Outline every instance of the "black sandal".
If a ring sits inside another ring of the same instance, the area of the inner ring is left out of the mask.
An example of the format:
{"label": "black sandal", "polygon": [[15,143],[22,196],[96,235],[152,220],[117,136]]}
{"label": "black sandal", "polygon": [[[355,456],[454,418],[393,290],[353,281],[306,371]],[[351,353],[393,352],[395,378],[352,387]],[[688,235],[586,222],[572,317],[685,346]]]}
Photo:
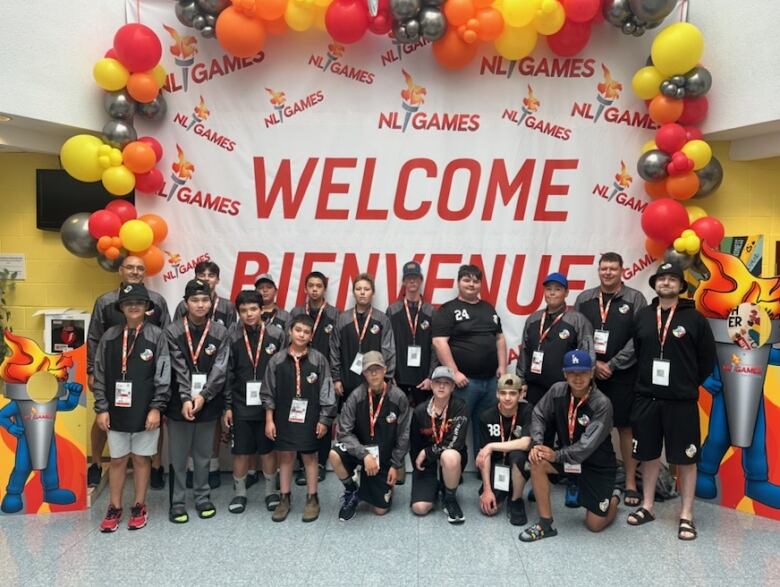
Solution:
{"label": "black sandal", "polygon": [[632,507],[636,507],[641,504],[642,496],[637,490],[630,489],[626,489],[624,498],[623,503],[627,506]]}
{"label": "black sandal", "polygon": [[627,521],[628,525],[635,526],[640,526],[655,520],[655,516],[649,511],[642,506],[635,511],[629,514]]}
{"label": "black sandal", "polygon": [[678,532],[678,539],[685,541],[691,541],[697,539],[697,532],[696,528],[694,524],[691,520],[681,518],[679,521]]}

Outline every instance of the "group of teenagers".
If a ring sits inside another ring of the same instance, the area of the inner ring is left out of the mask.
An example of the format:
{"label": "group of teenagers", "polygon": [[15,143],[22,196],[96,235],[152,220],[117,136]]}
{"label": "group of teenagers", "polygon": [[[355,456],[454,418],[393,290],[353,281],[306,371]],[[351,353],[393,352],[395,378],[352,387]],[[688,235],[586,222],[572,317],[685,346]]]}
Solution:
{"label": "group of teenagers", "polygon": [[[319,517],[318,483],[324,479],[328,462],[344,488],[338,517],[344,522],[354,517],[361,501],[380,517],[390,511],[395,486],[406,482],[406,454],[411,462],[411,511],[423,517],[439,505],[451,524],[465,521],[457,495],[468,460],[467,437],[471,429],[474,460],[482,484],[478,496],[481,513],[491,517],[505,510],[512,526],[528,525],[523,489],[530,478],[529,500],[535,500],[539,519],[520,532],[520,540],[530,542],[557,535],[551,500],[551,483],[565,483],[565,505],[585,508],[585,526],[596,533],[614,522],[620,501],[632,509],[626,522],[635,527],[654,521],[655,488],[664,449],[667,462],[678,465],[681,501],[677,538],[695,540],[693,503],[699,447],[698,386],[709,376],[715,361],[715,344],[707,321],[683,295],[688,287],[681,267],[663,262],[649,281],[657,296],[649,305],[642,293],[622,283],[622,256],[604,252],[598,263],[599,286],[580,292],[573,306],[567,306],[568,278],[553,272],[543,280],[544,306],[527,317],[515,373],[507,373],[507,347],[497,310],[480,296],[482,272],[476,265],[461,265],[457,278],[457,296],[436,309],[422,297],[424,276],[420,264],[412,260],[403,266],[401,298],[383,311],[374,306],[374,278],[364,273],[353,278],[354,307],[340,312],[326,301],[328,278],[316,270],[305,277],[306,302],[288,312],[276,305],[277,287],[271,274],[260,274],[254,288],[241,291],[232,302],[216,295],[220,269],[212,260],[199,263],[171,320],[164,298],[143,285],[145,268],[140,257],[127,257],[120,268],[121,285],[97,299],[87,339],[89,385],[94,395],[93,464],[88,473],[92,485],[100,481],[99,461],[107,437],[110,458],[108,511],[100,526],[103,532],[116,532],[123,516],[122,497],[128,463],[132,458],[134,495],[127,528],[140,529],[147,524],[147,486],[163,486],[161,423],[167,421],[171,523],[188,522],[187,487],[193,490],[195,511],[201,519],[217,515],[209,491],[219,484],[219,441],[229,442],[233,459],[233,496],[227,511],[241,515],[248,507],[247,488],[264,476],[265,504],[275,522],[285,521],[293,508],[292,483],[307,486],[301,520],[310,523]],[[611,437],[616,426],[625,474],[625,486],[617,487],[617,461]],[[637,466],[642,463],[642,492],[637,487]]]}

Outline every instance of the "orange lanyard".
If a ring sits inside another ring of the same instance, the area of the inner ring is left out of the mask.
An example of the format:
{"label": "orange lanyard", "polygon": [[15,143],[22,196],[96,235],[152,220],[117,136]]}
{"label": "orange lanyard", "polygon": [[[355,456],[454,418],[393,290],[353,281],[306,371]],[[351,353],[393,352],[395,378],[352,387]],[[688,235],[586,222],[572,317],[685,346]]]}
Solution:
{"label": "orange lanyard", "polygon": [[511,425],[506,438],[506,440],[504,436],[503,417],[499,409],[499,422],[501,438],[501,442],[505,442],[510,441],[512,432],[515,428],[516,421],[517,417],[517,410],[512,417]]}
{"label": "orange lanyard", "polygon": [[193,350],[193,342],[187,317],[185,315],[183,322],[185,330],[185,334],[190,354],[195,372],[198,372],[198,359],[210,329],[211,323],[211,319],[207,320],[206,325],[200,339],[196,350]]}
{"label": "orange lanyard", "polygon": [[290,350],[288,352],[293,359],[295,366],[296,392],[296,398],[301,398],[301,369],[300,362],[302,358],[306,356],[305,352],[299,356],[295,354]]}
{"label": "orange lanyard", "polygon": [[132,353],[133,351],[144,323],[141,323],[135,329],[135,335],[131,346],[128,353],[128,343],[129,329],[126,325],[123,332],[122,353],[122,359],[121,370],[123,379],[126,379],[128,358]]}
{"label": "orange lanyard", "polygon": [[568,431],[570,444],[573,443],[574,433],[577,419],[576,414],[579,409],[589,398],[590,390],[585,396],[579,400],[578,404],[574,407],[574,398],[573,393],[570,398],[568,416]]}
{"label": "orange lanyard", "polygon": [[663,351],[669,330],[676,308],[676,304],[671,308],[663,329],[663,334],[662,336],[661,315],[661,311],[660,304],[657,308],[657,329],[660,346],[660,358],[663,358]]}
{"label": "orange lanyard", "polygon": [[599,304],[599,309],[601,321],[601,325],[602,329],[604,328],[612,301],[616,298],[620,291],[619,289],[607,303],[604,307],[603,300],[603,295],[601,290],[599,288],[599,294],[598,298]]}
{"label": "orange lanyard", "polygon": [[432,433],[434,444],[439,444],[443,441],[446,430],[447,415],[449,403],[445,408],[441,416],[441,425],[437,433],[436,424],[434,414],[434,407],[432,402],[431,407],[431,419]]}
{"label": "orange lanyard", "polygon": [[[312,341],[316,334],[319,323],[324,310],[327,305],[327,302],[323,302],[319,309],[315,320],[312,332]],[[308,299],[305,305],[305,313],[310,316],[310,309]]]}
{"label": "orange lanyard", "polygon": [[373,440],[375,433],[375,426],[380,414],[386,396],[387,386],[387,382],[383,383],[383,388],[381,396],[376,409],[374,410],[373,393],[369,388],[368,392],[369,414],[370,435]]}
{"label": "orange lanyard", "polygon": [[544,323],[547,315],[545,311],[540,321],[538,350],[541,350],[541,346],[543,342],[549,333],[556,324],[561,321],[565,313],[565,309],[553,320],[549,327],[545,331],[544,327]]}
{"label": "orange lanyard", "polygon": [[366,317],[363,327],[362,332],[359,328],[358,324],[356,306],[353,310],[353,321],[356,332],[358,336],[358,348],[360,349],[372,316],[373,307],[370,308]]}
{"label": "orange lanyard", "polygon": [[257,379],[257,370],[260,360],[260,355],[265,333],[265,323],[261,321],[261,330],[255,355],[253,357],[247,331],[245,326],[243,330],[244,337],[247,353],[250,361],[253,367],[253,377]]}
{"label": "orange lanyard", "polygon": [[412,320],[410,311],[407,299],[404,298],[403,302],[406,314],[407,320],[412,336],[412,344],[414,345],[416,338],[416,333],[419,321],[419,318],[422,308],[423,301],[421,296],[419,303],[418,304],[417,310],[414,321],[413,323]]}

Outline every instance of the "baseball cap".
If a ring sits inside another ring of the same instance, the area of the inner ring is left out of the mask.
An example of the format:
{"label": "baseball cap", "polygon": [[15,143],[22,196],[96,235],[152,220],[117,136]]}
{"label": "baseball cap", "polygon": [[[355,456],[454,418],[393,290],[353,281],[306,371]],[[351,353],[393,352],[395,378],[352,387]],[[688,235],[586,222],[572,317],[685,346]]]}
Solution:
{"label": "baseball cap", "polygon": [[543,282],[543,286],[549,283],[556,283],[562,286],[566,289],[570,288],[569,287],[568,280],[561,272],[555,272],[548,275]]}
{"label": "baseball cap", "polygon": [[649,282],[651,288],[655,289],[655,284],[658,277],[665,275],[672,275],[678,278],[681,282],[681,289],[680,293],[684,293],[688,290],[688,285],[684,275],[683,269],[678,264],[671,262],[665,262],[660,264],[656,270],[656,273],[650,277]]}
{"label": "baseball cap", "polygon": [[420,264],[415,261],[410,261],[404,264],[402,278],[413,276],[423,277],[422,269]]}
{"label": "baseball cap", "polygon": [[435,368],[431,376],[431,380],[440,379],[448,379],[454,382],[455,380],[455,375],[452,369],[446,366],[441,365]]}
{"label": "baseball cap", "polygon": [[266,282],[271,284],[275,288],[277,288],[273,276],[269,273],[264,273],[259,276],[255,282],[255,288],[259,287],[262,283]]}
{"label": "baseball cap", "polygon": [[506,373],[498,379],[497,386],[497,390],[506,389],[510,389],[520,391],[522,387],[522,383],[519,377],[512,373]]}
{"label": "baseball cap", "polygon": [[386,368],[385,360],[381,352],[377,351],[369,351],[363,355],[362,368],[362,372],[364,373],[371,367],[376,365]]}
{"label": "baseball cap", "polygon": [[211,296],[210,286],[205,282],[199,279],[193,279],[188,282],[185,287],[184,299],[186,300],[191,297],[197,295],[202,295]]}
{"label": "baseball cap", "polygon": [[149,305],[151,305],[150,297],[147,288],[142,284],[126,284],[120,289],[117,301],[115,305],[116,309],[121,311],[120,307],[122,303],[130,301],[141,301],[145,302]]}
{"label": "baseball cap", "polygon": [[582,350],[576,350],[565,353],[563,361],[563,372],[585,372],[593,370],[593,364],[589,353]]}

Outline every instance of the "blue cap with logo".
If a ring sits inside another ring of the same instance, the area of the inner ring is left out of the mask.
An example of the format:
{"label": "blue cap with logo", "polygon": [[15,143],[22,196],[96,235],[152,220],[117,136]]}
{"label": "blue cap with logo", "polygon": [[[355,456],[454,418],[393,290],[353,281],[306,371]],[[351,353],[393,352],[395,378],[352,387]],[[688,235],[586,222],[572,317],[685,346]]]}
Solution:
{"label": "blue cap with logo", "polygon": [[555,272],[548,275],[543,282],[543,286],[545,286],[549,283],[556,283],[562,286],[566,289],[570,288],[569,287],[567,278],[560,272]]}
{"label": "blue cap with logo", "polygon": [[587,351],[579,350],[576,350],[565,353],[563,361],[563,372],[585,372],[593,370],[593,364],[590,355]]}
{"label": "blue cap with logo", "polygon": [[414,261],[410,261],[405,263],[403,267],[403,271],[402,278],[410,277],[415,276],[423,277],[421,266],[418,262]]}

